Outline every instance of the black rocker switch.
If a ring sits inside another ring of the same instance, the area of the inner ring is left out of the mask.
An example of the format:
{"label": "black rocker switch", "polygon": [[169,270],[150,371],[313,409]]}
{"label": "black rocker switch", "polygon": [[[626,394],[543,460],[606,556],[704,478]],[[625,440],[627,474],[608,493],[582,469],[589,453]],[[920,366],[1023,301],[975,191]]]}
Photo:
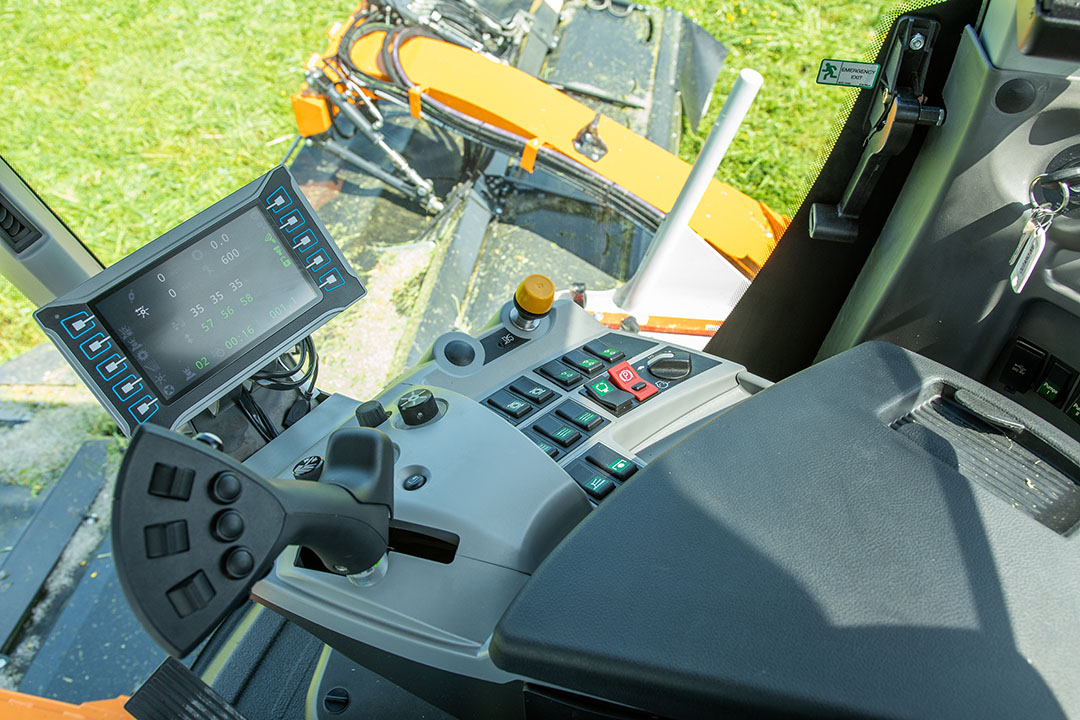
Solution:
{"label": "black rocker switch", "polygon": [[212,447],[154,425],[143,425],[136,432],[126,452],[114,492],[112,534],[117,573],[128,602],[149,634],[167,651],[178,656],[186,655],[214,630],[221,620],[249,597],[251,586],[269,571],[275,559],[287,545],[301,545],[313,551],[330,571],[351,576],[370,569],[386,554],[393,508],[393,445],[383,432],[370,428],[344,427],[329,437],[320,481],[263,478]]}

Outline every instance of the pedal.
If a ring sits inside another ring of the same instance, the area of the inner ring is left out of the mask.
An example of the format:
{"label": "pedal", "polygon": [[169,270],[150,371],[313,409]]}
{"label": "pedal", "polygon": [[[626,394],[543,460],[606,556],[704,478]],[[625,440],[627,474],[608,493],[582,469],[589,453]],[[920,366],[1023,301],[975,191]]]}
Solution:
{"label": "pedal", "polygon": [[124,705],[124,709],[137,720],[174,720],[178,718],[189,718],[201,720],[247,720],[215,691],[175,658],[168,656],[164,661]]}

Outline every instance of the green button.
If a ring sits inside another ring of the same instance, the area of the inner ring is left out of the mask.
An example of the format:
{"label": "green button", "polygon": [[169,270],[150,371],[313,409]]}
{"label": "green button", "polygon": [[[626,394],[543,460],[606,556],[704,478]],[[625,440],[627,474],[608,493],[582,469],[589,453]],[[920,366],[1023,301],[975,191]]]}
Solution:
{"label": "green button", "polygon": [[601,361],[588,357],[582,358],[578,363],[582,368],[589,369],[598,365]]}
{"label": "green button", "polygon": [[1043,382],[1041,386],[1037,390],[1037,394],[1052,402],[1055,401],[1060,392],[1060,388],[1053,384],[1048,380]]}
{"label": "green button", "polygon": [[611,392],[613,388],[608,381],[603,380],[592,383],[590,386],[598,395],[605,395]]}
{"label": "green button", "polygon": [[568,381],[574,379],[577,374],[575,371],[570,370],[566,370],[558,373],[558,378]]}
{"label": "green button", "polygon": [[568,426],[563,426],[554,433],[555,439],[565,439],[569,436],[576,432]]}
{"label": "green button", "polygon": [[609,464],[608,467],[610,470],[617,473],[620,472],[630,465],[629,461],[625,459],[620,458]]}
{"label": "green button", "polygon": [[596,474],[590,481],[586,483],[586,487],[595,491],[598,491],[603,488],[608,481],[605,477]]}
{"label": "green button", "polygon": [[601,353],[604,357],[609,358],[616,355],[620,353],[619,349],[609,347],[602,350]]}
{"label": "green button", "polygon": [[590,411],[585,411],[575,417],[575,422],[576,422],[582,425],[587,426],[595,419],[600,416]]}
{"label": "green button", "polygon": [[1068,407],[1066,411],[1066,415],[1075,421],[1080,423],[1080,401],[1076,401]]}

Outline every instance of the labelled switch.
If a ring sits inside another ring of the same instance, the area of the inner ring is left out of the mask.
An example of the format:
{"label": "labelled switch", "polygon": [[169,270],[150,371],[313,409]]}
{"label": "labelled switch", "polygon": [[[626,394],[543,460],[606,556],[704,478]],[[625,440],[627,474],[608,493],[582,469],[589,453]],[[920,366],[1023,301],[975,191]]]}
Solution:
{"label": "labelled switch", "polygon": [[80,311],[62,320],[61,324],[72,339],[76,339],[96,326],[96,321],[85,311]]}
{"label": "labelled switch", "polygon": [[549,414],[541,419],[533,425],[534,429],[557,443],[564,448],[570,447],[581,439],[581,434],[570,425],[562,422]]}
{"label": "labelled switch", "polygon": [[587,396],[618,417],[626,413],[634,407],[634,396],[614,386],[608,378],[602,378],[587,383],[585,387]]}
{"label": "labelled switch", "polygon": [[344,284],[344,278],[341,272],[335,267],[331,267],[322,274],[318,279],[318,288],[328,291],[338,288]]}
{"label": "labelled switch", "polygon": [[292,205],[292,199],[282,185],[265,199],[267,209],[276,214],[280,213]]}
{"label": "labelled switch", "polygon": [[589,343],[584,346],[585,350],[595,356],[608,362],[617,362],[625,358],[625,353],[618,349],[610,346],[600,340],[596,340]]}
{"label": "labelled switch", "polygon": [[1080,393],[1068,405],[1065,410],[1066,415],[1075,422],[1080,423]]}
{"label": "labelled switch", "polygon": [[630,393],[639,401],[643,401],[659,392],[656,386],[643,380],[628,362],[623,362],[609,369],[608,374],[613,384],[620,389]]}
{"label": "labelled switch", "polygon": [[133,374],[128,374],[120,379],[113,387],[113,391],[120,401],[125,401],[142,389],[142,380]]}
{"label": "labelled switch", "polygon": [[599,426],[603,423],[603,418],[598,414],[585,408],[578,404],[572,401],[567,401],[561,405],[556,409],[556,413],[561,417],[569,421],[578,427],[587,431],[591,431]]}
{"label": "labelled switch", "polygon": [[556,361],[552,361],[540,367],[537,371],[566,388],[570,388],[575,386],[581,382],[583,378],[581,374]]}
{"label": "labelled switch", "polygon": [[586,457],[589,462],[620,480],[625,480],[632,476],[638,469],[637,465],[629,459],[620,455],[606,446],[597,445],[588,451]]}
{"label": "labelled switch", "polygon": [[1008,353],[1006,361],[999,377],[1000,382],[1013,391],[1024,393],[1031,389],[1046,356],[1046,352],[1019,337]]}
{"label": "labelled switch", "polygon": [[321,249],[307,256],[304,260],[304,267],[317,275],[324,269],[329,266],[329,260],[325,250]]}
{"label": "labelled switch", "polygon": [[555,458],[559,455],[559,451],[555,446],[548,442],[532,435],[528,435],[529,439],[533,441],[538,447],[550,457]]}
{"label": "labelled switch", "polygon": [[140,425],[144,423],[158,411],[158,401],[150,395],[146,394],[129,405],[127,409],[130,416]]}
{"label": "labelled switch", "polygon": [[500,390],[485,400],[488,404],[515,419],[519,419],[531,413],[533,409],[529,403],[507,392]]}
{"label": "labelled switch", "polygon": [[110,341],[103,333],[99,332],[85,339],[79,346],[81,351],[87,359],[94,359],[101,355],[113,347]]}
{"label": "labelled switch", "polygon": [[588,495],[597,500],[601,500],[616,488],[615,483],[603,473],[578,460],[567,467],[567,471],[571,476],[585,491]]}
{"label": "labelled switch", "polygon": [[308,229],[297,235],[292,238],[291,243],[293,249],[297,250],[301,253],[306,253],[313,249],[317,242],[316,238],[310,229]]}
{"label": "labelled switch", "polygon": [[108,356],[96,366],[97,371],[103,380],[111,380],[122,372],[128,369],[127,361],[123,359],[116,352]]}
{"label": "labelled switch", "polygon": [[290,234],[295,232],[305,225],[305,220],[298,210],[294,209],[287,212],[278,218],[279,228]]}
{"label": "labelled switch", "polygon": [[509,386],[512,391],[538,405],[544,406],[554,398],[555,392],[549,388],[537,382],[521,377]]}
{"label": "labelled switch", "polygon": [[605,366],[603,362],[592,356],[578,350],[574,350],[563,356],[562,360],[579,372],[589,377],[595,376],[603,372]]}
{"label": "labelled switch", "polygon": [[1036,389],[1036,393],[1056,406],[1061,407],[1076,376],[1076,371],[1056,359],[1052,359],[1045,377]]}

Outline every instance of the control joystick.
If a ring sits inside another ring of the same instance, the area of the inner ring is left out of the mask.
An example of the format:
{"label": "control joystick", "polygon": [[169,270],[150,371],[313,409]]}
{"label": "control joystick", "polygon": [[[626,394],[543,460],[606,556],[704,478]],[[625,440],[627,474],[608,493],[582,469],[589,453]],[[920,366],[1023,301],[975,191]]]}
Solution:
{"label": "control joystick", "polygon": [[133,438],[120,469],[113,504],[112,533],[118,576],[131,607],[151,636],[167,651],[180,657],[191,651],[234,609],[248,598],[252,585],[269,571],[275,559],[287,545],[302,545],[314,552],[331,572],[354,577],[373,568],[386,553],[393,508],[393,446],[387,435],[373,428],[351,427],[337,430],[328,441],[323,472],[318,481],[266,479],[208,445],[153,425],[142,426]]}

